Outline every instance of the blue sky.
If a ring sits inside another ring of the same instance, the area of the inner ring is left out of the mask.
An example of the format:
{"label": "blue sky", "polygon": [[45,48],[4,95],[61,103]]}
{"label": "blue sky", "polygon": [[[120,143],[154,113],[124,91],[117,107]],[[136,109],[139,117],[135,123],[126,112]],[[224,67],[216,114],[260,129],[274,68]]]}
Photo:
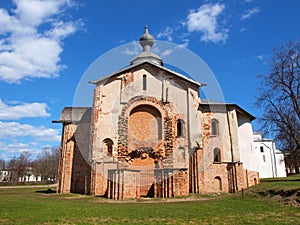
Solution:
{"label": "blue sky", "polygon": [[[260,0],[205,1],[161,1],[113,0],[107,1],[43,0],[0,0],[0,157],[6,160],[25,151],[31,152],[34,157],[46,146],[60,146],[61,124],[52,124],[51,121],[58,119],[61,111],[66,106],[72,106],[77,86],[89,67],[96,59],[117,48],[137,41],[144,31],[144,26],[148,24],[150,32],[157,41],[167,41],[183,47],[200,57],[208,66],[221,86],[223,95],[226,102],[237,104],[255,116],[260,117],[263,110],[252,107],[258,92],[258,74],[267,74],[271,67],[271,60],[273,49],[289,41],[297,41],[300,36],[300,0],[278,0],[274,1]],[[197,80],[210,86],[205,78],[198,74]],[[254,130],[258,132],[259,124],[253,121]],[[133,49],[128,56],[129,61],[137,49]],[[99,67],[99,77],[105,75]],[[120,64],[112,62],[115,66]]]}

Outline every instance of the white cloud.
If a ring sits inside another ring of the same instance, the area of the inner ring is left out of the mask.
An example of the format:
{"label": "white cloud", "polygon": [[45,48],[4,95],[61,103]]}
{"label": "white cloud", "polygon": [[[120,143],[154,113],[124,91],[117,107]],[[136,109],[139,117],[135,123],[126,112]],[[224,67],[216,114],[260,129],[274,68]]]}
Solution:
{"label": "white cloud", "polygon": [[13,120],[23,118],[44,117],[50,117],[50,113],[46,112],[48,107],[46,103],[36,103],[38,102],[30,103],[24,103],[17,105],[9,105],[5,104],[0,98],[0,119],[5,120]]}
{"label": "white cloud", "polygon": [[179,47],[177,48],[187,48],[189,43],[189,39],[183,39],[183,43],[181,44],[176,45]]}
{"label": "white cloud", "polygon": [[250,28],[248,27],[244,27],[240,29],[240,32],[244,32],[248,30]]}
{"label": "white cloud", "polygon": [[49,78],[58,76],[60,70],[65,67],[61,63],[60,55],[63,50],[62,45],[63,39],[74,33],[83,26],[81,21],[67,21],[63,18],[65,10],[71,6],[72,0],[14,0],[15,6],[9,13],[6,9],[0,8],[0,80],[11,83],[18,83],[25,78]]}
{"label": "white cloud", "polygon": [[166,58],[171,55],[177,52],[178,52],[178,48],[180,51],[180,49],[187,48],[188,44],[189,44],[189,40],[187,39],[183,39],[182,42],[182,44],[177,44],[170,48],[170,45],[162,42],[161,44],[155,45],[154,46],[151,51],[163,58],[166,57]]}
{"label": "white cloud", "polygon": [[32,157],[36,156],[41,153],[44,148],[37,143],[35,142],[24,143],[16,142],[10,143],[0,142],[0,158],[1,158],[7,161],[11,159],[15,156],[17,156],[16,157],[25,152],[26,152],[30,153]]}
{"label": "white cloud", "polygon": [[173,36],[172,38],[173,30],[172,28],[168,26],[169,27],[167,27],[162,31],[158,33],[157,37],[160,38],[165,38],[166,40],[171,42],[172,40],[173,42]]}
{"label": "white cloud", "polygon": [[263,59],[265,58],[264,55],[259,55],[254,58],[261,60],[265,60]]}
{"label": "white cloud", "polygon": [[264,64],[268,64],[267,63],[269,57],[266,55],[258,55],[254,57],[254,59],[258,60]]}
{"label": "white cloud", "polygon": [[54,38],[58,40],[62,39],[70,35],[71,34],[76,32],[78,27],[80,27],[83,25],[81,21],[73,22],[64,22],[60,21],[55,23],[54,22],[54,27],[50,30],[45,33],[49,36],[49,37]]}
{"label": "white cloud", "polygon": [[27,152],[31,152],[31,151],[33,147],[36,148],[37,144],[35,143],[10,143],[0,142],[0,150],[10,154],[12,153],[16,154],[17,153]]}
{"label": "white cloud", "polygon": [[42,126],[37,127],[27,124],[23,124],[15,122],[4,122],[0,121],[0,138],[11,138],[30,137],[34,139],[34,140],[55,141],[60,141],[61,138],[59,134],[59,130],[54,130],[56,129],[49,128]]}
{"label": "white cloud", "polygon": [[171,55],[173,52],[173,50],[171,49],[167,49],[165,50],[162,52],[161,53],[162,58],[163,57]]}
{"label": "white cloud", "polygon": [[196,10],[192,10],[188,15],[185,24],[186,25],[189,32],[193,32],[197,31],[202,33],[201,38],[202,41],[211,41],[215,43],[222,42],[226,42],[228,35],[229,30],[221,27],[220,21],[217,20],[220,14],[224,11],[225,7],[225,5],[220,3],[215,3],[217,4],[205,4]]}
{"label": "white cloud", "polygon": [[139,55],[137,54],[141,53],[142,49],[139,44],[138,42],[133,42],[133,43],[129,48],[125,48],[127,49],[121,51],[120,53],[125,55],[134,56]]}
{"label": "white cloud", "polygon": [[36,26],[42,23],[45,19],[49,19],[51,16],[61,12],[63,6],[65,6],[69,4],[69,0],[42,0],[44,1],[38,0],[14,0],[15,4],[16,4],[16,8],[14,11],[22,23],[22,24],[30,26]]}
{"label": "white cloud", "polygon": [[249,18],[255,14],[259,13],[260,11],[259,7],[254,7],[254,8],[246,10],[244,12],[241,16],[241,20],[244,20]]}

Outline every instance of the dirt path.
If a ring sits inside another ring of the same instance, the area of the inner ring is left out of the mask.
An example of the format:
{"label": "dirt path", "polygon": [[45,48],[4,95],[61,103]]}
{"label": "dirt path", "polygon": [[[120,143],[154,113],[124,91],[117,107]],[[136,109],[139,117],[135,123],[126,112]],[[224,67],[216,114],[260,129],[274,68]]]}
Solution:
{"label": "dirt path", "polygon": [[52,188],[57,186],[57,184],[51,184],[47,185],[23,185],[7,186],[0,186],[0,189],[5,189],[20,188]]}

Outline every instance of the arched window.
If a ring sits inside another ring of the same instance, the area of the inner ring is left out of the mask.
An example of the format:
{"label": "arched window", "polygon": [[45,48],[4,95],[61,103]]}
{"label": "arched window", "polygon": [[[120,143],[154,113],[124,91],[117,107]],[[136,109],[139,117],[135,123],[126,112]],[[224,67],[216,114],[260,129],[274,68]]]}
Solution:
{"label": "arched window", "polygon": [[218,176],[215,177],[215,182],[217,187],[219,191],[222,191],[222,181],[220,177]]}
{"label": "arched window", "polygon": [[105,139],[104,139],[102,143],[103,143],[103,149],[104,153],[108,156],[112,156],[113,150],[113,141],[111,139],[107,138]]}
{"label": "arched window", "polygon": [[216,163],[220,163],[221,161],[221,152],[219,148],[215,148],[214,151],[214,162]]}
{"label": "arched window", "polygon": [[217,136],[219,133],[219,124],[218,120],[214,119],[211,121],[211,135],[213,136]]}
{"label": "arched window", "polygon": [[184,121],[180,119],[178,120],[177,121],[177,126],[176,124],[177,132],[177,137],[183,137],[184,135]]}
{"label": "arched window", "polygon": [[[131,110],[128,123],[128,134],[130,138],[128,139],[133,140],[135,140],[135,142],[139,142],[150,141],[147,143],[154,143],[153,141],[161,140],[162,138],[162,123],[161,114],[158,109],[150,105],[140,105],[134,108]],[[145,142],[143,147],[155,147],[153,146],[145,146]],[[134,147],[137,148],[137,146]]]}

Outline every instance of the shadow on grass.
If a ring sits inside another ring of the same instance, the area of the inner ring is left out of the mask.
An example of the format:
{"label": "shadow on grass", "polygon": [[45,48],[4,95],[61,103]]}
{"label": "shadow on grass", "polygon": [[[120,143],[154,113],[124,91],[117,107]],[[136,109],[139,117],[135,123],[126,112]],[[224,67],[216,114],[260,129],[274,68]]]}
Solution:
{"label": "shadow on grass", "polygon": [[46,189],[48,190],[44,190],[34,191],[37,193],[49,194],[56,193],[56,191],[51,189],[51,188]]}

